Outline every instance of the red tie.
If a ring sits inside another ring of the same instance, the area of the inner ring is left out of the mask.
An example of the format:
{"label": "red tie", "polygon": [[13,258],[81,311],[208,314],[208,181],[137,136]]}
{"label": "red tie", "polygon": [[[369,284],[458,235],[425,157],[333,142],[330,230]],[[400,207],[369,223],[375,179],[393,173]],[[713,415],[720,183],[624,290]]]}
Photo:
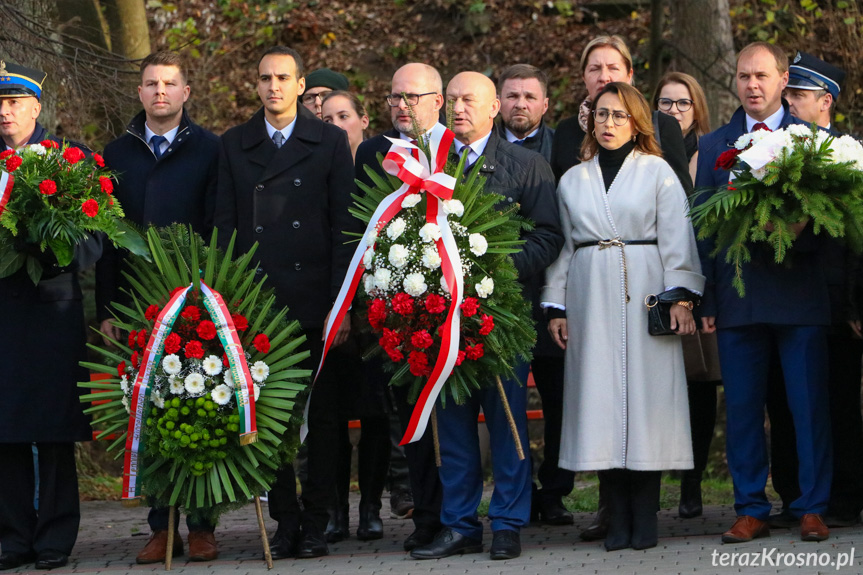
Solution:
{"label": "red tie", "polygon": [[753,125],[752,132],[754,132],[760,130],[765,130],[771,132],[770,128],[764,123],[763,122],[759,122]]}
{"label": "red tie", "polygon": [[[417,148],[413,148],[412,150],[411,148],[411,153],[414,159],[418,161],[419,159],[419,151]],[[413,138],[410,142],[413,146],[418,146],[418,141],[414,139]]]}

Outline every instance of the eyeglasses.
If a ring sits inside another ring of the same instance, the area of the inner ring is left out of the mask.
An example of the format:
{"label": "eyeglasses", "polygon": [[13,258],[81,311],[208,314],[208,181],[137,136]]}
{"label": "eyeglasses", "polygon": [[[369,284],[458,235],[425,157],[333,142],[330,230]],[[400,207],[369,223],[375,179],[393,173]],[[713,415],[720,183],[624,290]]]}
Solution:
{"label": "eyeglasses", "polygon": [[418,104],[421,97],[428,95],[436,94],[436,92],[427,92],[429,93],[417,94],[405,94],[404,96],[401,94],[391,94],[386,96],[386,101],[390,107],[398,107],[403,99],[404,99],[407,106],[414,106]]}
{"label": "eyeglasses", "polygon": [[631,115],[619,111],[611,112],[605,109],[599,109],[594,111],[595,122],[599,124],[605,124],[611,116],[615,126],[622,126],[626,124],[631,116]]}
{"label": "eyeglasses", "polygon": [[325,91],[313,94],[304,94],[301,99],[301,100],[304,105],[310,105],[316,102],[317,99],[320,99],[323,103],[323,98],[332,91],[331,90]]}
{"label": "eyeglasses", "polygon": [[657,105],[660,110],[664,112],[670,112],[673,106],[677,106],[678,111],[682,112],[686,112],[692,108],[693,101],[689,99],[682,99],[674,100],[667,98],[659,98],[657,101]]}

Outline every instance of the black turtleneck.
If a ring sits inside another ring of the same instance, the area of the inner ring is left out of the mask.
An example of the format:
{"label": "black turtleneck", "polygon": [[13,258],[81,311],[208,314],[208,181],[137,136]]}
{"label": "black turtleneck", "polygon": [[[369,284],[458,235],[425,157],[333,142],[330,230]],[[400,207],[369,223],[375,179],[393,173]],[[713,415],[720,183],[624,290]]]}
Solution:
{"label": "black turtleneck", "polygon": [[601,169],[606,191],[607,192],[618,173],[623,163],[635,146],[634,142],[631,141],[624,144],[619,148],[614,150],[608,150],[600,146],[598,154],[598,162]]}
{"label": "black turtleneck", "polygon": [[686,153],[687,161],[691,160],[694,155],[698,150],[698,136],[695,130],[691,129],[688,134],[684,138],[684,145]]}

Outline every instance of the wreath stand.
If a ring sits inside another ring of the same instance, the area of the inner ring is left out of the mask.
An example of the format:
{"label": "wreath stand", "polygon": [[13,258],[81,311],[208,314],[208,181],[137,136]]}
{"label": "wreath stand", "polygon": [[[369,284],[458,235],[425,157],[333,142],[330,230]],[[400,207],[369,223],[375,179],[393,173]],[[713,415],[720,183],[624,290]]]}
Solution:
{"label": "wreath stand", "polygon": [[[268,570],[273,568],[273,562],[264,521],[260,497],[256,495],[254,498],[255,509],[266,563]],[[170,571],[172,567],[173,551],[173,545],[175,534],[175,516],[176,510],[175,506],[169,506],[167,545],[165,561],[165,570]]]}

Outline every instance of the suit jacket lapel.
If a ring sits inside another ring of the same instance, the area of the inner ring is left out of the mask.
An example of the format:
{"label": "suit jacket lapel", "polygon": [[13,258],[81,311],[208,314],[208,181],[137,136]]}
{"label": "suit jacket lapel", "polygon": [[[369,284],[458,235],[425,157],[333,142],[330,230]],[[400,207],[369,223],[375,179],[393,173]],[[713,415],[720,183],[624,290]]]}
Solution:
{"label": "suit jacket lapel", "polygon": [[298,114],[292,135],[282,147],[276,151],[267,166],[261,179],[265,180],[273,178],[304,160],[312,153],[314,144],[322,141],[323,123],[316,118],[311,119]]}
{"label": "suit jacket lapel", "polygon": [[252,163],[265,168],[270,164],[277,151],[268,136],[264,122],[264,112],[262,107],[245,125],[243,129],[241,144],[243,151]]}

